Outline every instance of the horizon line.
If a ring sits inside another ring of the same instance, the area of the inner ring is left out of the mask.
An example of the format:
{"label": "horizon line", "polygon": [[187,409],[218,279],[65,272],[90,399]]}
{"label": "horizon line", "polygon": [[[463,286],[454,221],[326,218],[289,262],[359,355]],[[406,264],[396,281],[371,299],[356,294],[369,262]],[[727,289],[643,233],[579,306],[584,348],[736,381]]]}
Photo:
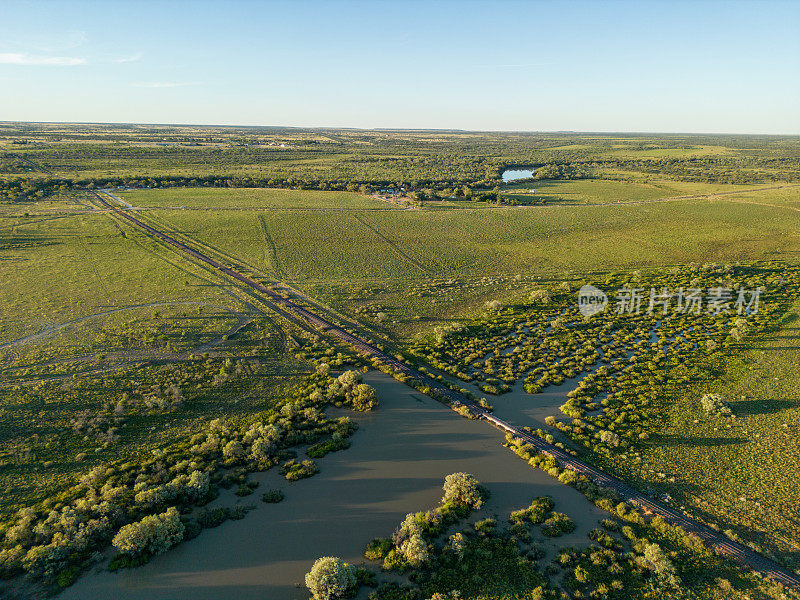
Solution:
{"label": "horizon line", "polygon": [[459,133],[536,134],[591,135],[608,135],[613,134],[636,135],[698,135],[799,137],[800,133],[756,133],[734,132],[691,131],[597,130],[571,130],[567,129],[549,130],[501,129],[472,129],[421,127],[373,127],[337,126],[270,125],[217,124],[209,123],[183,123],[119,121],[37,121],[15,120],[0,120],[0,124],[78,125],[168,127],[207,127],[212,128],[289,129],[317,131],[322,130],[376,131],[393,132],[426,132]]}

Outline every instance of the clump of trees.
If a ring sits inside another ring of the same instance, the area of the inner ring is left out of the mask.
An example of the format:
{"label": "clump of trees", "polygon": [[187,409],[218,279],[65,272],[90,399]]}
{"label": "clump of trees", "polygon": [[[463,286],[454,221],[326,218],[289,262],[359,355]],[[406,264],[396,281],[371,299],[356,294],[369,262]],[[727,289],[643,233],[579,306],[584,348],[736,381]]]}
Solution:
{"label": "clump of trees", "polygon": [[339,401],[350,406],[355,410],[360,411],[370,411],[377,407],[378,403],[377,395],[373,387],[366,384],[362,383],[362,373],[356,370],[347,370],[329,384],[327,391],[327,397],[333,402]]}
{"label": "clump of trees", "polygon": [[[40,505],[20,510],[15,519],[0,526],[0,576],[9,577],[26,573],[49,584],[69,585],[81,571],[103,556],[99,553],[111,543],[120,553],[108,567],[113,569],[138,565],[182,540],[194,537],[202,528],[215,526],[230,518],[242,518],[247,511],[238,509],[200,510],[194,518],[180,517],[214,498],[221,487],[252,491],[253,483],[247,484],[247,473],[272,468],[289,455],[289,447],[307,443],[319,455],[346,447],[357,425],[347,417],[328,419],[321,410],[330,402],[324,394],[331,380],[327,373],[317,373],[309,376],[294,396],[271,407],[252,422],[243,424],[214,419],[192,436],[152,450],[145,458],[96,467],[85,473],[75,485]],[[344,395],[362,406],[374,406],[376,400],[370,391],[359,388],[360,374],[353,372],[342,379]],[[318,470],[314,461],[293,461],[283,464],[282,473],[290,480],[311,476]],[[166,381],[157,381],[163,393],[174,399],[168,376]],[[212,367],[220,373],[219,361],[202,360],[192,364]],[[133,406],[130,389],[120,401],[126,407]],[[278,501],[282,494],[265,494],[265,501]],[[142,398],[154,390],[154,384],[141,389]],[[232,360],[228,371],[238,368]],[[118,413],[112,401],[109,411]]]}
{"label": "clump of trees", "polygon": [[593,172],[587,169],[583,165],[575,163],[561,164],[548,163],[536,169],[533,178],[536,180],[564,180],[587,179],[594,177]]}
{"label": "clump of trees", "polygon": [[488,492],[473,475],[461,472],[446,476],[443,487],[444,493],[440,506],[430,511],[413,513],[408,514],[390,539],[378,538],[369,543],[365,551],[365,557],[371,560],[383,559],[383,568],[387,570],[403,570],[421,567],[429,562],[432,555],[431,540],[445,531],[448,525],[468,516],[471,510],[480,508],[488,496]]}
{"label": "clump of trees", "polygon": [[179,513],[175,507],[171,507],[165,512],[160,514],[147,516],[139,521],[123,526],[112,540],[113,545],[121,552],[133,556],[161,554],[182,540],[185,527],[181,521]]}

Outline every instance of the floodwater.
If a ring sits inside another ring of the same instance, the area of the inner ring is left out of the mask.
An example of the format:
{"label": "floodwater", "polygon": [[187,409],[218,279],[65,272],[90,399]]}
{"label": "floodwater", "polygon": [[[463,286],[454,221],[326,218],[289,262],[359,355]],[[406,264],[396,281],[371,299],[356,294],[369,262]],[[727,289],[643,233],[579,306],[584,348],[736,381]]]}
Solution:
{"label": "floodwater", "polygon": [[[460,418],[444,406],[381,373],[370,373],[364,378],[377,389],[381,404],[375,413],[354,416],[361,426],[352,439],[352,447],[319,460],[321,472],[312,478],[289,484],[274,470],[253,477],[262,483],[253,495],[235,501],[258,506],[242,520],[227,522],[181,545],[138,569],[86,574],[59,597],[66,599],[169,599],[216,600],[229,599],[304,600],[309,596],[301,581],[317,557],[328,555],[340,556],[348,562],[360,564],[363,548],[372,538],[389,536],[407,512],[431,509],[440,501],[444,476],[455,471],[471,472],[490,489],[492,497],[479,514],[480,518],[497,515],[502,519],[513,509],[527,506],[533,497],[547,494],[555,500],[556,509],[573,517],[578,528],[573,533],[546,543],[550,557],[556,546],[589,544],[587,534],[605,514],[585,499],[579,492],[532,468],[501,445],[505,436],[486,423]],[[267,505],[259,500],[264,488],[280,487],[287,497],[282,503]],[[215,503],[232,503],[234,496],[227,491]]]}
{"label": "floodwater", "polygon": [[520,179],[524,179],[533,177],[535,169],[509,169],[504,171],[501,175],[502,181],[505,183],[516,180]]}
{"label": "floodwater", "polygon": [[[561,384],[548,386],[542,391],[532,394],[527,393],[524,388],[524,378],[519,379],[508,393],[486,398],[493,407],[493,412],[496,416],[513,425],[521,427],[526,426],[536,428],[541,427],[546,430],[550,429],[545,423],[545,419],[550,415],[561,421],[572,421],[560,412],[560,408],[568,399],[567,394],[577,388],[583,378],[596,370],[605,363],[598,361],[587,370],[580,373],[574,378],[566,379]],[[475,390],[478,395],[485,395],[476,386]]]}

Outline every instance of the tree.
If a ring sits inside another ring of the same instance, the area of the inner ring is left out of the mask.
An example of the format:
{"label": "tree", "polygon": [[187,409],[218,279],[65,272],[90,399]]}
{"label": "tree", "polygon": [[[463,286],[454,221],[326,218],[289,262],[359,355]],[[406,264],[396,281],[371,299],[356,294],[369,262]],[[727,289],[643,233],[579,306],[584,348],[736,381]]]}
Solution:
{"label": "tree", "polygon": [[484,491],[480,483],[473,475],[463,472],[458,472],[446,476],[443,488],[445,493],[442,502],[447,503],[451,502],[463,504],[475,509],[480,509],[483,503],[484,497]]}
{"label": "tree", "polygon": [[653,543],[645,545],[643,560],[645,566],[655,573],[658,578],[671,585],[678,585],[680,581],[674,565],[658,544]]}
{"label": "tree", "polygon": [[430,557],[427,544],[420,534],[415,534],[403,542],[400,549],[403,555],[411,566],[418,567],[427,562]]}
{"label": "tree", "polygon": [[199,499],[204,497],[208,494],[210,479],[209,474],[203,471],[196,471],[198,470],[192,472],[186,485],[187,494],[193,499]]}
{"label": "tree", "polygon": [[369,411],[375,408],[378,404],[377,396],[374,388],[367,384],[360,383],[355,386],[351,393],[352,399],[352,404],[354,409],[360,411]]}
{"label": "tree", "polygon": [[601,442],[605,444],[614,446],[618,446],[620,442],[618,435],[613,432],[607,430],[601,431],[600,438]]}
{"label": "tree", "polygon": [[701,399],[701,407],[709,414],[728,416],[732,414],[732,411],[729,405],[720,394],[710,393],[704,395]]}
{"label": "tree", "polygon": [[305,575],[305,584],[312,594],[315,600],[332,600],[345,597],[356,585],[356,578],[354,568],[337,557],[321,557],[315,561],[310,572]]}

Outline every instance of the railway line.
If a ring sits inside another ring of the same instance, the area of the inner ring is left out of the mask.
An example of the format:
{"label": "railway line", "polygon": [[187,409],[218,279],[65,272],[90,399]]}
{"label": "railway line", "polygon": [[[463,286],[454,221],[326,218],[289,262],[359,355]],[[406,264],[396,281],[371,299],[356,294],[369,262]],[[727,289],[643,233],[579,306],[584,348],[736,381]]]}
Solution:
{"label": "railway line", "polygon": [[582,461],[554,445],[500,419],[462,395],[392,356],[372,344],[267,287],[262,283],[246,276],[145,223],[130,212],[108,201],[112,196],[90,191],[101,204],[116,215],[168,245],[214,268],[263,295],[283,314],[295,316],[307,324],[347,343],[359,352],[372,358],[395,371],[421,382],[449,402],[457,402],[466,407],[474,416],[531,445],[540,452],[557,460],[562,467],[582,474],[597,485],[614,490],[621,499],[637,506],[648,514],[660,516],[668,523],[679,526],[689,533],[695,534],[713,551],[734,561],[789,589],[800,592],[800,577],[777,563],[697,521],[631,487],[620,480]]}

